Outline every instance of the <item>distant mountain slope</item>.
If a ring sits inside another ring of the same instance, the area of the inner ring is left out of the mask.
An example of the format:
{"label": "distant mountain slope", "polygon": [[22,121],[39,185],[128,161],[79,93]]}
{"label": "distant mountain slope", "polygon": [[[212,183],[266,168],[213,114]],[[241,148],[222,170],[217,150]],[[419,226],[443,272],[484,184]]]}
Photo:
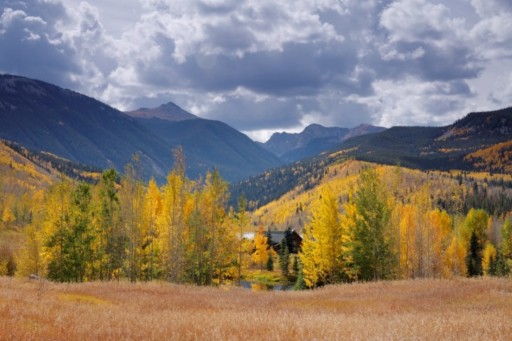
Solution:
{"label": "distant mountain slope", "polygon": [[134,120],[119,111],[92,98],[44,82],[17,76],[0,75],[0,137],[20,144],[30,149],[47,151],[70,160],[103,168],[112,167],[122,170],[125,164],[129,162],[133,154],[140,153],[146,176],[152,175],[163,178],[171,162],[170,149],[163,141],[156,138]]}
{"label": "distant mountain slope", "polygon": [[242,179],[280,165],[281,161],[274,155],[263,148],[243,134],[226,124],[218,121],[199,119],[176,121],[163,120],[158,118],[136,118],[138,122],[168,144],[174,146],[181,145],[184,150],[187,164],[191,170],[191,176],[196,177],[209,169],[218,169],[223,177],[230,179]]}
{"label": "distant mountain slope", "polygon": [[300,133],[274,133],[269,140],[262,145],[267,149],[277,155],[285,162],[291,162],[317,155],[339,145],[343,141],[351,137],[371,133],[382,131],[384,128],[367,125],[361,125],[352,129],[335,127],[326,127],[316,124],[312,124],[307,127]]}
{"label": "distant mountain slope", "polygon": [[497,143],[508,141],[512,139],[512,108],[501,109],[501,110],[468,114],[467,116],[451,125],[443,127],[394,127],[380,133],[360,136],[345,141],[340,147],[341,151],[358,159],[375,162],[390,164],[401,164],[409,167],[427,169],[466,169],[471,170],[475,168],[464,156],[480,149],[489,147]]}
{"label": "distant mountain slope", "polygon": [[512,140],[510,140],[505,142],[499,143],[486,148],[481,149],[465,156],[464,160],[470,163],[478,170],[493,172],[502,172],[512,174]]}
{"label": "distant mountain slope", "polygon": [[223,123],[199,119],[170,102],[154,109],[140,109],[130,113],[130,116],[92,98],[40,81],[12,75],[0,75],[0,138],[18,143],[31,150],[44,151],[69,160],[101,168],[114,167],[121,171],[135,153],[140,154],[143,178],[153,176],[162,182],[172,166],[172,149],[179,145],[183,146],[187,160],[187,175],[194,178],[217,167],[223,177],[229,181],[239,180],[261,172],[268,168],[277,166],[281,162],[276,156],[265,150],[243,134]]}
{"label": "distant mountain slope", "polygon": [[39,168],[44,171],[52,174],[56,178],[60,177],[62,174],[70,178],[91,183],[98,181],[102,173],[102,169],[72,161],[44,151],[39,151],[29,150],[18,144],[10,141],[0,140],[0,143],[4,146],[10,148],[13,152],[35,164]]}
{"label": "distant mountain slope", "polygon": [[10,195],[16,196],[20,196],[24,193],[33,193],[37,189],[48,187],[53,181],[57,179],[58,174],[55,170],[42,167],[30,160],[26,157],[12,148],[4,141],[0,141],[0,191],[1,195],[0,206],[4,203],[6,197]]}
{"label": "distant mountain slope", "polygon": [[173,121],[179,121],[195,119],[199,119],[198,117],[184,110],[180,107],[172,102],[169,102],[156,108],[142,108],[132,111],[126,112],[127,115],[137,118],[156,118],[164,120]]}
{"label": "distant mountain slope", "polygon": [[345,128],[329,127],[325,127],[318,124],[311,124],[304,129],[301,133],[288,133],[284,132],[280,133],[274,133],[268,141],[264,143],[264,147],[275,154],[281,156],[295,149],[307,146],[313,139],[332,138],[340,139],[348,133],[349,129]]}
{"label": "distant mountain slope", "polygon": [[391,165],[399,165],[412,168],[435,170],[484,170],[506,174],[512,167],[512,159],[510,155],[512,136],[512,107],[501,110],[470,114],[451,125],[443,127],[394,127],[381,132],[354,137],[343,142],[337,151],[323,154],[314,158],[298,161],[292,164],[275,169],[232,185],[231,190],[233,198],[245,193],[249,202],[253,203],[253,208],[266,204],[279,198],[293,189],[307,190],[318,185],[325,175],[328,167],[348,159],[355,159]]}

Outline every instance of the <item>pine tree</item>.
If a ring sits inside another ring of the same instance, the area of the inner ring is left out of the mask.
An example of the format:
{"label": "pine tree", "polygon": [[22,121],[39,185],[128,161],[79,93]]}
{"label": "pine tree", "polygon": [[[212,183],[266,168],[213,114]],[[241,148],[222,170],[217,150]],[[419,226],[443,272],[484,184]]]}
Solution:
{"label": "pine tree", "polygon": [[283,238],[280,244],[279,255],[279,262],[281,271],[283,275],[283,276],[288,277],[289,275],[289,268],[290,256],[287,243],[285,238]]}
{"label": "pine tree", "polygon": [[292,268],[295,276],[297,276],[299,272],[299,264],[298,257],[297,256],[293,257],[293,259]]}
{"label": "pine tree", "polygon": [[292,228],[289,226],[288,226],[285,231],[284,235],[284,239],[287,245],[289,253],[295,253],[295,255],[298,251],[295,246],[294,241],[292,235]]}
{"label": "pine tree", "polygon": [[274,269],[274,262],[272,254],[270,253],[268,257],[268,259],[266,265],[266,270],[269,271],[273,271]]}
{"label": "pine tree", "polygon": [[266,235],[267,239],[267,244],[269,248],[272,248],[274,243],[273,238],[272,240],[272,235],[271,226],[269,225],[267,229]]}
{"label": "pine tree", "polygon": [[470,238],[469,247],[469,252],[466,259],[467,267],[467,274],[469,277],[480,276],[482,275],[482,254],[481,256],[482,247],[478,238],[476,232],[473,231]]}
{"label": "pine tree", "polygon": [[293,287],[293,290],[303,290],[307,288],[306,282],[305,282],[302,269],[302,266],[299,259],[298,261],[298,267],[297,278],[295,283]]}

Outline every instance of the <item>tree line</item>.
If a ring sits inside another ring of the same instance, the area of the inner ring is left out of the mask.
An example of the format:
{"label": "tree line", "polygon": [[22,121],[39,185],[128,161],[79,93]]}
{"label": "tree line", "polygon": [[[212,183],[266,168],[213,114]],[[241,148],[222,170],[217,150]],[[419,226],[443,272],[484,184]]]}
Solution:
{"label": "tree line", "polygon": [[[348,198],[341,197],[326,185],[319,185],[318,199],[309,212],[310,217],[303,231],[303,243],[298,256],[290,260],[289,252],[297,252],[284,243],[275,254],[269,244],[271,234],[264,235],[263,226],[252,243],[244,243],[241,237],[251,221],[246,199],[239,200],[237,209],[228,208],[228,186],[217,171],[208,173],[204,179],[190,180],[185,175],[184,153],[178,148],[175,152],[175,166],[168,175],[166,183],[159,187],[154,180],[144,183],[139,177],[140,162],[136,156],[127,166],[122,176],[112,169],[104,171],[96,184],[78,182],[62,177],[45,191],[36,191],[31,198],[32,204],[23,230],[24,242],[21,248],[1,266],[20,275],[36,274],[58,282],[126,279],[133,281],[164,280],[179,283],[210,285],[239,281],[250,259],[260,268],[273,269],[274,261],[278,261],[284,277],[297,277],[297,288],[312,287],[341,282],[429,277],[446,278],[454,276],[507,275],[512,264],[512,226],[510,218],[491,216],[487,210],[473,208],[466,211],[462,202],[446,210],[433,195],[428,181],[412,191],[403,185],[403,175],[400,168],[384,179],[377,169],[367,168],[359,174],[359,182],[350,192]],[[2,213],[2,221],[5,226],[13,225],[14,215],[6,207]],[[466,201],[461,197],[452,202]],[[292,264],[293,276],[288,272]]]}
{"label": "tree line", "polygon": [[153,179],[146,185],[138,177],[139,160],[135,158],[126,168],[122,177],[113,169],[105,171],[97,184],[74,182],[64,178],[52,185],[46,193],[37,217],[25,230],[25,244],[17,260],[17,267],[20,274],[37,274],[56,281],[69,282],[124,279],[132,281],[161,279],[179,283],[194,283],[200,285],[216,284],[239,279],[242,259],[239,232],[247,222],[246,214],[226,209],[227,195],[227,184],[216,171],[207,174],[204,179],[193,181],[185,176],[184,156],[181,150],[175,150],[176,166],[169,174],[165,184],[159,187]]}
{"label": "tree line", "polygon": [[406,196],[400,191],[401,176],[399,167],[393,179],[384,182],[374,168],[368,168],[361,173],[358,188],[351,192],[347,201],[342,206],[335,192],[324,186],[311,213],[311,220],[305,227],[302,249],[299,255],[301,265],[300,286],[312,287],[335,283],[359,280],[403,279],[428,277],[447,278],[454,276],[507,275],[512,264],[512,226],[510,218],[504,219],[502,225],[482,209],[470,209],[467,215],[453,215],[437,207],[430,193],[430,186],[427,182],[411,195]]}

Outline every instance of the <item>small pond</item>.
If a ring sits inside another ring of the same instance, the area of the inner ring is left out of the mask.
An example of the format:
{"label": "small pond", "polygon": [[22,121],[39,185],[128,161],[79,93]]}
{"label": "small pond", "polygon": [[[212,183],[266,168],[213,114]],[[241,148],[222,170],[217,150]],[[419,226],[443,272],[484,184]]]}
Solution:
{"label": "small pond", "polygon": [[241,287],[248,289],[250,289],[253,291],[282,291],[291,290],[292,286],[290,285],[274,284],[267,284],[259,282],[241,281]]}

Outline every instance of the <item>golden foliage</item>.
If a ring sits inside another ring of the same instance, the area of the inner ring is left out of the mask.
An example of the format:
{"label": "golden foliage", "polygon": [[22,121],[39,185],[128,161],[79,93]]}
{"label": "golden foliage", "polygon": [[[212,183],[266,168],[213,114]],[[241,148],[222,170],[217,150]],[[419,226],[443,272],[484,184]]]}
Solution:
{"label": "golden foliage", "polygon": [[499,143],[486,148],[481,149],[465,156],[465,161],[471,162],[476,168],[484,170],[497,170],[503,173],[512,174],[512,141],[507,141],[505,142]]}
{"label": "golden foliage", "polygon": [[496,261],[496,256],[497,252],[495,247],[491,243],[487,243],[483,251],[482,260],[482,266],[483,274],[486,276],[490,275],[491,267],[492,263]]}
{"label": "golden foliage", "polygon": [[260,226],[257,233],[255,234],[254,243],[254,251],[252,257],[253,262],[259,265],[262,270],[265,265],[269,256],[268,247],[268,243],[267,245],[268,238],[264,235],[264,231],[262,226]]}

